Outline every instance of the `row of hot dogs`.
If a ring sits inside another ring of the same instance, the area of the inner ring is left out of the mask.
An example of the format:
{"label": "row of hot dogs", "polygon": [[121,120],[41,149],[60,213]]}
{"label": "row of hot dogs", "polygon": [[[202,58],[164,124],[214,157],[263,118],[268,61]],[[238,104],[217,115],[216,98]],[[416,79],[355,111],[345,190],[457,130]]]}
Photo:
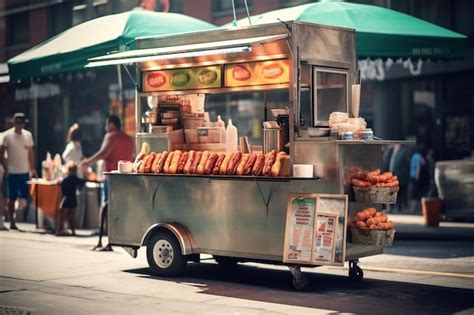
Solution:
{"label": "row of hot dogs", "polygon": [[273,176],[275,177],[280,175],[282,159],[286,156],[285,152],[278,153],[274,150],[266,154],[259,153],[243,154],[240,152],[233,152],[221,153],[209,151],[196,151],[192,150],[188,151],[174,150],[176,151],[164,151],[160,153],[152,152],[148,154],[141,152],[137,157],[133,165],[132,170],[138,173],[188,174],[209,175],[224,175]]}

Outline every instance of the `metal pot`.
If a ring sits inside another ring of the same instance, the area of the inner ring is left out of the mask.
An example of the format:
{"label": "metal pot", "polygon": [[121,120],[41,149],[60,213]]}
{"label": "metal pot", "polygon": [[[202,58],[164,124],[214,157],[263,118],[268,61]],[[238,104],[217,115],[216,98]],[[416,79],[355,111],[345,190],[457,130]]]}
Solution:
{"label": "metal pot", "polygon": [[275,129],[277,128],[273,129],[263,129],[263,153],[265,154],[273,150],[280,151],[282,146],[280,132],[281,134],[281,129]]}

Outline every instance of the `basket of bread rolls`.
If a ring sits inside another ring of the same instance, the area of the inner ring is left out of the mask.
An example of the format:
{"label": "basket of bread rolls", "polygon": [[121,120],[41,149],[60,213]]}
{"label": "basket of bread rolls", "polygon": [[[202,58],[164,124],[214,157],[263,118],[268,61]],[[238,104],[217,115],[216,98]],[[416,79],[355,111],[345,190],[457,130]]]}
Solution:
{"label": "basket of bread rolls", "polygon": [[348,224],[350,228],[352,237],[352,243],[357,244],[377,246],[391,246],[393,243],[395,232],[395,224],[393,221],[389,221],[387,216],[383,213],[374,208],[367,208],[358,212],[352,220],[350,220]]}
{"label": "basket of bread rolls", "polygon": [[399,186],[399,182],[397,176],[395,176],[390,172],[381,173],[380,168],[369,172],[360,172],[351,179],[355,196],[355,200],[358,202],[366,202],[384,204],[394,204],[396,203]]}

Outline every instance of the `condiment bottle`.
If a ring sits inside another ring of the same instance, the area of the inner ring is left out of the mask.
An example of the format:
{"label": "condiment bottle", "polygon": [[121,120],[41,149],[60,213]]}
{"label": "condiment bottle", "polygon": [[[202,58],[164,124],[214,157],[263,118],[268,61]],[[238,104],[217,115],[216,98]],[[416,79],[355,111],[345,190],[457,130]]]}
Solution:
{"label": "condiment bottle", "polygon": [[218,115],[217,118],[216,127],[220,128],[219,129],[219,143],[225,143],[226,141],[226,133],[225,122],[222,120],[220,115]]}
{"label": "condiment bottle", "polygon": [[237,151],[238,135],[238,131],[237,127],[232,124],[232,120],[230,118],[228,121],[228,125],[226,131],[226,152],[233,152]]}

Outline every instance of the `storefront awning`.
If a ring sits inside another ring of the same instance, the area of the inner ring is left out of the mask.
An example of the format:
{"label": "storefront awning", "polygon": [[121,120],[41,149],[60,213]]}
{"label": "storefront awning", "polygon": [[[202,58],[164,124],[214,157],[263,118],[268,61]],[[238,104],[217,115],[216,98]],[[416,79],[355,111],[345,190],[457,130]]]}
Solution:
{"label": "storefront awning", "polygon": [[100,56],[112,51],[123,51],[127,49],[135,49],[135,39],[150,36],[159,36],[216,29],[214,25],[182,14],[157,12],[136,9],[128,12],[104,16],[79,24],[8,60],[8,64],[12,81],[76,71],[82,71],[89,58]]}
{"label": "storefront awning", "polygon": [[184,58],[232,53],[247,52],[251,51],[251,46],[261,45],[278,40],[287,38],[289,34],[282,34],[280,35],[274,35],[257,37],[222,41],[210,42],[195,44],[157,48],[145,49],[122,52],[89,59],[89,63],[84,67],[96,67],[112,65],[127,64],[140,62]]}
{"label": "storefront awning", "polygon": [[[297,21],[352,29],[356,30],[356,54],[359,59],[371,58],[434,59],[454,59],[463,57],[464,49],[468,43],[466,36],[409,15],[382,7],[335,0],[333,1],[321,1],[280,9],[241,19],[237,22],[239,26],[248,26],[251,19],[252,25],[259,25],[273,23],[280,21]],[[234,27],[230,23],[221,27],[225,29]]]}

